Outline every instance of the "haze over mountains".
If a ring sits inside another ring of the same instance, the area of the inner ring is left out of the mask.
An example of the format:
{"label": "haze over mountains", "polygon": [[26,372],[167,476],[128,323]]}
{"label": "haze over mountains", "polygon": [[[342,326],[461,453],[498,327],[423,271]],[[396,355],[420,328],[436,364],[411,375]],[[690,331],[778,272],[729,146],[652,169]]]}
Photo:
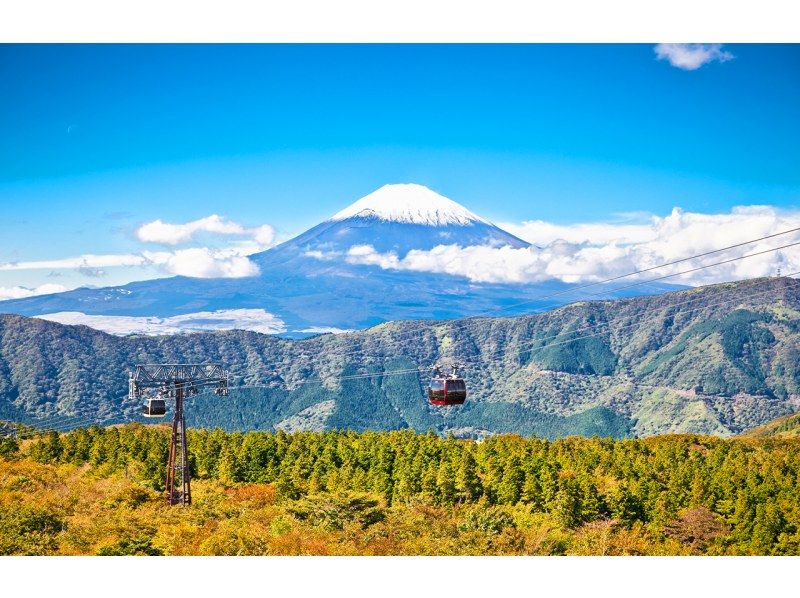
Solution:
{"label": "haze over mountains", "polygon": [[[481,262],[469,252],[521,250],[532,246],[445,197],[417,184],[387,185],[353,203],[324,222],[278,246],[250,256],[256,276],[204,279],[183,276],[138,282],[122,286],[95,289],[81,288],[72,291],[1,302],[0,312],[42,317],[63,323],[84,324],[115,334],[158,334],[235,328],[291,336],[363,328],[391,320],[442,319],[497,313],[511,315],[567,303],[587,296],[576,292],[549,299],[543,297],[571,286],[552,277],[535,282],[508,280],[491,269],[478,272]],[[591,290],[601,296],[611,297],[662,292],[676,287],[654,284],[617,292],[612,288]],[[460,267],[451,272],[446,265],[455,263]],[[431,262],[443,263],[438,272]]]}
{"label": "haze over mountains", "polygon": [[[534,316],[387,323],[364,331],[295,340],[244,331],[225,331],[186,335],[177,343],[173,337],[116,337],[82,326],[71,326],[11,315],[0,316],[0,418],[26,421],[77,416],[82,424],[134,420],[141,404],[127,400],[127,371],[136,363],[219,361],[233,374],[231,397],[200,396],[192,399],[187,410],[190,425],[236,429],[430,429],[468,437],[508,431],[552,437],[567,435],[640,436],[672,432],[702,433],[728,436],[800,409],[800,280],[772,278],[722,284],[648,297],[578,303]],[[428,406],[423,392],[427,371],[418,374],[408,370],[425,369],[442,359],[461,362],[469,390],[468,402],[458,409]],[[340,379],[365,372],[383,375],[372,378]]]}

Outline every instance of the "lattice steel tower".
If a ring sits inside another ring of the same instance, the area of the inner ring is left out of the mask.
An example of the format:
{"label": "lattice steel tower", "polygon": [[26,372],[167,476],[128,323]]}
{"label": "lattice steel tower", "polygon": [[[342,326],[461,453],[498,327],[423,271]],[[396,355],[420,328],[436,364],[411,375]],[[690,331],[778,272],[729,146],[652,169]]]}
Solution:
{"label": "lattice steel tower", "polygon": [[218,365],[186,364],[154,364],[152,365],[137,365],[134,371],[129,373],[129,396],[131,400],[146,398],[148,403],[143,412],[148,417],[159,417],[165,415],[165,404],[167,399],[174,398],[175,404],[167,467],[166,486],[166,496],[170,505],[191,505],[190,474],[184,408],[184,397],[198,394],[201,388],[214,387],[214,393],[221,396],[228,396],[228,372]]}

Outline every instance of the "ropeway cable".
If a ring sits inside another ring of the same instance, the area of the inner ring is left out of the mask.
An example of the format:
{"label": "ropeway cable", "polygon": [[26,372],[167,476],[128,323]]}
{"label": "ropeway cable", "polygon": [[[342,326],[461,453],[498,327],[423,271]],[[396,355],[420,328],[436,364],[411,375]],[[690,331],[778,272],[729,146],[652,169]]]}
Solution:
{"label": "ropeway cable", "polygon": [[[430,371],[430,367],[418,367],[385,372],[365,373],[328,378],[324,380],[320,379],[301,381],[294,385],[295,387],[307,384],[318,384],[346,380],[383,377]],[[519,350],[519,345],[510,351],[505,350],[499,350],[489,355],[495,355],[499,353],[514,354],[515,352],[520,355],[528,352],[542,350],[554,346],[566,344],[587,338],[595,337],[608,332],[606,329],[601,332],[568,339],[562,339],[525,350]],[[741,296],[716,302],[707,303],[702,307],[714,307],[743,300]],[[654,313],[622,327],[617,328],[617,330],[639,325],[643,322],[661,315]],[[266,385],[243,385],[230,387],[231,391],[240,389],[259,388],[274,388],[274,386]],[[460,363],[483,363],[487,361],[486,356],[478,356],[474,358],[460,361]],[[611,320],[585,327],[581,330],[586,330],[594,328],[606,327],[615,320]],[[746,296],[752,298],[768,294],[773,290],[768,289],[757,293]],[[782,279],[787,279],[800,273],[800,270],[780,277]],[[666,305],[663,309],[670,309],[680,306],[681,304]],[[541,340],[536,339],[526,344],[533,344]],[[693,297],[692,302],[701,299]],[[568,334],[576,332],[571,330]]]}
{"label": "ropeway cable", "polygon": [[[739,243],[722,248],[679,259],[609,278],[598,282],[589,283],[561,291],[549,296],[551,297],[586,288],[619,280],[685,262],[730,250],[761,241],[800,231],[800,227],[790,229],[755,239]],[[537,301],[532,300],[504,307],[496,311],[504,311]],[[651,281],[656,281],[661,279],[657,278]],[[472,317],[483,317],[481,316],[469,316]],[[615,291],[621,289],[611,289]]]}
{"label": "ropeway cable", "polygon": [[[634,283],[613,290],[621,290],[651,283],[653,282],[687,274],[730,263],[762,255],[783,249],[800,245],[800,240],[789,244],[731,258],[681,271]],[[358,350],[338,354],[337,357],[345,357],[351,355],[363,353],[364,349],[362,348]],[[390,340],[391,344],[396,345],[398,342],[398,338],[403,337],[403,332]],[[604,295],[602,292],[587,295],[588,297]],[[414,332],[422,332],[422,330],[418,330]],[[241,374],[236,377],[244,377]]]}
{"label": "ropeway cable", "polygon": [[[478,355],[473,358],[460,361],[461,365],[493,362],[495,356],[502,353],[506,355],[522,355],[529,352],[539,351],[552,347],[566,344],[608,333],[611,324],[626,317],[609,320],[566,332],[570,335],[584,331],[603,328],[601,331],[576,337],[558,339],[563,333],[544,338],[552,338],[556,340],[523,350],[523,346],[540,343],[542,339],[533,339],[522,345],[518,344],[513,350],[504,349],[498,350],[488,355]],[[306,380],[293,385],[295,387],[310,384],[321,384],[339,381],[378,378],[415,373],[419,374],[430,370],[430,367],[415,367],[384,372],[364,373],[335,377],[324,379]],[[667,305],[656,313],[626,325],[619,327],[614,331],[641,325],[642,322],[661,316],[661,312],[699,301],[703,297],[694,297],[686,301]],[[720,301],[703,304],[704,308],[714,307],[743,300],[742,295]],[[270,385],[253,384],[229,387],[231,391],[262,388],[275,388]],[[72,428],[73,424],[88,423],[95,425],[102,424],[94,420],[79,420],[63,423]],[[746,298],[753,298],[770,293],[773,289],[768,289],[759,292],[746,294]],[[772,279],[759,280],[750,286],[769,283]],[[799,271],[779,277],[787,279],[800,273]],[[735,259],[743,259],[750,256],[743,256]],[[206,394],[210,389],[201,393]],[[735,290],[738,294],[741,289]],[[201,395],[193,395],[194,398]],[[726,263],[732,260],[725,260]],[[701,268],[713,266],[709,265]]]}
{"label": "ropeway cable", "polygon": [[[378,378],[415,373],[420,374],[430,370],[430,368],[416,367],[385,372],[365,373],[335,377],[324,380],[309,380],[298,383],[295,387],[306,384],[321,384],[328,382],[374,378]],[[498,351],[494,353],[504,352],[508,355],[523,354],[598,336],[602,334],[607,334],[609,330],[604,330],[591,334],[584,335],[576,338],[562,339],[535,347],[529,349],[519,350],[519,345],[510,351]],[[639,325],[644,321],[660,317],[663,310],[671,309],[690,302],[689,301],[676,304],[666,305],[658,313],[654,313],[639,320],[618,328],[616,330]],[[703,308],[714,307],[742,300],[742,296],[705,304]],[[265,388],[274,388],[274,386],[266,385],[245,385],[229,387],[231,391]],[[620,318],[585,327],[581,330],[606,327]],[[475,358],[462,361],[462,364],[487,362],[486,356],[476,356]],[[770,293],[773,289],[767,289],[759,292],[747,294],[744,298],[750,299]],[[782,275],[779,279],[788,279],[800,273],[800,271]],[[196,398],[210,393],[210,388],[190,398]],[[41,434],[43,430],[37,430],[29,434],[35,436]],[[85,420],[93,425],[101,425],[101,423],[90,420]],[[692,303],[702,298],[692,298]],[[63,432],[70,431],[66,429],[55,431]],[[577,329],[569,332],[576,333]],[[121,423],[132,423],[129,421]]]}
{"label": "ropeway cable", "polygon": [[[674,261],[618,276],[602,281],[595,282],[561,291],[550,295],[550,297],[598,285],[628,277],[638,274],[713,254],[739,247],[766,239],[775,237],[800,230],[800,227],[723,248]],[[740,256],[674,273],[616,288],[610,290],[618,291],[690,273],[756,256],[762,255],[795,246],[800,245],[800,241]],[[361,374],[348,377],[338,377],[327,380],[335,380],[354,379],[364,377],[372,377],[380,375],[389,375],[388,371],[381,374]],[[429,368],[400,370],[396,374],[425,371]],[[363,348],[355,351],[337,355],[341,357],[359,353],[363,353]],[[396,344],[401,333],[393,338],[392,342]],[[607,292],[591,294],[588,296],[596,296]],[[472,316],[468,319],[480,318],[484,316]],[[546,295],[533,301],[537,301],[547,297]],[[422,330],[409,331],[418,334]],[[305,381],[297,384],[306,384],[312,381]],[[232,388],[247,388],[244,386],[238,386]],[[195,385],[201,386],[205,383],[201,382]],[[514,306],[509,306],[500,311],[508,309]],[[540,346],[536,350],[544,348]],[[247,386],[253,388],[257,386]]]}
{"label": "ropeway cable", "polygon": [[[462,319],[475,319],[487,317],[521,306],[581,291],[587,288],[605,284],[677,264],[712,255],[791,233],[800,231],[800,227],[790,229],[739,243],[722,248],[694,255],[619,275],[605,279],[562,290],[509,306],[491,310],[471,316],[467,316]],[[704,266],[639,282],[624,286],[605,290],[599,293],[586,294],[582,297],[576,297],[575,300],[581,300],[587,297],[596,297],[605,296],[611,293],[639,286],[645,286],[659,281],[704,269],[710,267],[791,247],[800,244],[796,242],[777,247]],[[540,307],[523,314],[517,314],[521,316],[532,315],[546,311],[562,305],[559,301],[554,304]],[[427,327],[408,331],[394,336],[392,342],[407,336],[421,334],[427,331]],[[363,348],[340,354],[345,356],[363,353]]]}

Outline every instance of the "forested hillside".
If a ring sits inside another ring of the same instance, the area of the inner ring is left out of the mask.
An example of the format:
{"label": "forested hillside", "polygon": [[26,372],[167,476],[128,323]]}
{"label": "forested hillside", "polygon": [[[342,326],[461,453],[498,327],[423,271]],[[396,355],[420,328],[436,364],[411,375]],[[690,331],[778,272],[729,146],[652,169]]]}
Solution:
{"label": "forested hillside", "polygon": [[[542,314],[510,318],[477,318],[447,321],[393,322],[362,331],[293,341],[250,332],[235,331],[165,337],[114,337],[85,327],[64,325],[16,316],[0,316],[0,418],[29,421],[71,414],[101,422],[131,421],[140,407],[127,400],[127,372],[134,364],[161,362],[220,362],[233,373],[232,387],[254,385],[263,387],[234,390],[230,397],[198,396],[188,404],[189,425],[233,429],[396,429],[435,430],[473,438],[506,431],[552,438],[565,435],[642,436],[668,432],[689,432],[727,436],[800,409],[800,282],[792,279],[758,279],[647,297],[575,304]],[[424,374],[393,372],[429,366],[442,359],[461,362],[471,395],[461,409],[429,407],[424,398]],[[338,379],[365,372],[390,374],[372,378]]]}
{"label": "forested hillside", "polygon": [[781,417],[746,431],[740,436],[755,438],[800,438],[800,414],[794,414]]}
{"label": "forested hillside", "polygon": [[745,440],[683,435],[624,440],[568,438],[555,441],[507,435],[476,442],[405,431],[383,432],[226,433],[221,431],[190,431],[189,443],[194,502],[189,508],[168,507],[163,495],[168,427],[134,426],[82,429],[63,435],[51,432],[20,444],[6,439],[0,451],[0,554],[688,554],[800,555],[800,443],[796,440]]}

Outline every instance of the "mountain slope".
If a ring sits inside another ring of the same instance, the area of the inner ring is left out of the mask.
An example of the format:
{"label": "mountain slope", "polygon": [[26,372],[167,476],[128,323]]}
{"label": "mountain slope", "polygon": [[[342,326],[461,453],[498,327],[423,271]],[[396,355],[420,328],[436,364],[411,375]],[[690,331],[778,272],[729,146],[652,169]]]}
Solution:
{"label": "mountain slope", "polygon": [[[540,297],[571,287],[554,279],[535,284],[476,283],[467,277],[397,268],[396,263],[413,251],[426,251],[442,245],[464,247],[485,246],[523,249],[531,245],[496,227],[455,202],[419,185],[387,185],[349,206],[326,221],[276,247],[249,257],[261,273],[257,276],[233,279],[203,279],[176,277],[138,282],[119,287],[80,289],[57,294],[0,302],[0,311],[29,316],[49,314],[51,319],[65,323],[84,323],[113,333],[240,328],[298,336],[329,329],[358,329],[397,319],[446,319],[492,313],[508,308],[508,315],[540,307],[549,307],[586,297],[578,292],[547,300]],[[657,283],[618,292],[609,287],[602,296],[611,297],[663,292],[676,287]]]}
{"label": "mountain slope", "polygon": [[[789,279],[762,279],[712,286],[650,297],[579,303],[534,316],[387,323],[359,332],[294,341],[242,330],[169,337],[115,337],[91,329],[14,316],[0,316],[0,418],[46,417],[69,413],[106,421],[130,418],[139,407],[126,401],[127,369],[136,363],[212,361],[224,364],[235,375],[233,386],[257,384],[263,388],[237,390],[229,398],[197,397],[189,408],[191,424],[264,429],[305,425],[359,429],[430,428],[462,435],[515,432],[553,437],[569,434],[637,436],[668,432],[685,432],[730,435],[800,409],[800,282]],[[428,407],[423,397],[424,378],[412,373],[390,374],[442,361],[454,358],[463,364],[471,395],[463,409]],[[391,373],[377,378],[336,379],[366,371]]]}
{"label": "mountain slope", "polygon": [[796,413],[789,415],[777,418],[759,426],[747,430],[740,435],[741,437],[756,438],[800,438],[800,414]]}

